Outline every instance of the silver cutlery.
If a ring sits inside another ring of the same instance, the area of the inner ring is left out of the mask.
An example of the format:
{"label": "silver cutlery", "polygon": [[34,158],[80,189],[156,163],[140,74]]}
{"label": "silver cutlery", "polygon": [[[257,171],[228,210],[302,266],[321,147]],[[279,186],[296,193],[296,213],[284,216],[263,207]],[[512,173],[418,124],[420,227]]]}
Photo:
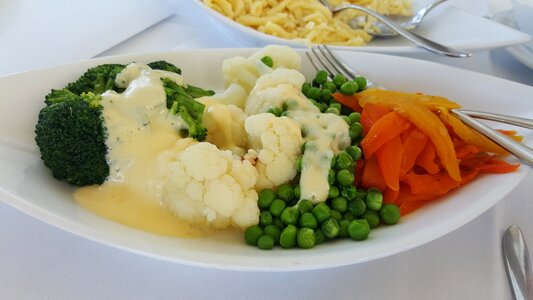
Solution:
{"label": "silver cutlery", "polygon": [[[476,120],[474,118],[488,119],[531,129],[533,120],[529,119],[484,112],[461,109],[453,109],[450,111],[465,123],[475,130],[484,135],[531,167],[533,167],[533,149],[508,137],[503,134]],[[325,45],[318,45],[305,52],[315,70],[326,70],[332,77],[336,74],[341,74],[347,78],[352,80],[359,75],[337,56],[330,48]],[[378,86],[367,78],[367,87],[376,87],[383,88]]]}
{"label": "silver cutlery", "polygon": [[326,0],[320,0],[320,2],[330,10],[334,14],[347,9],[355,9],[366,13],[376,18],[397,33],[415,44],[425,49],[437,54],[446,56],[459,58],[470,57],[471,53],[458,50],[435,42],[408,30],[403,27],[389,18],[370,9],[362,6],[351,4],[334,7]]}
{"label": "silver cutlery", "polygon": [[527,244],[519,227],[515,225],[511,225],[504,233],[502,240],[502,251],[504,262],[514,299],[519,300],[529,300],[533,299],[533,281],[530,256]]}

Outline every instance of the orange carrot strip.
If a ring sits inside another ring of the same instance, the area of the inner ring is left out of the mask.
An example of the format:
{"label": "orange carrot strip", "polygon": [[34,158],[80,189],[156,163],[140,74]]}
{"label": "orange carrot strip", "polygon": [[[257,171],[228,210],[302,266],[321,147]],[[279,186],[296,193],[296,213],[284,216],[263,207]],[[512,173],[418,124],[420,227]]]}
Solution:
{"label": "orange carrot strip", "polygon": [[439,172],[440,170],[439,166],[435,161],[436,154],[435,153],[435,149],[434,145],[430,142],[428,142],[421,153],[418,156],[416,160],[415,164],[423,168],[430,174],[435,174]]}
{"label": "orange carrot strip", "polygon": [[399,190],[400,171],[401,167],[403,152],[403,148],[401,139],[399,135],[398,135],[379,148],[375,153],[381,173],[385,182],[390,189],[397,191]]}
{"label": "orange carrot strip", "polygon": [[392,190],[392,189],[387,187],[383,192],[383,202],[386,204],[390,204],[395,203],[396,200],[399,194],[399,189],[397,190]]}
{"label": "orange carrot strip", "polygon": [[400,177],[406,174],[415,164],[416,160],[419,155],[423,150],[428,140],[427,136],[417,128],[413,128],[405,138],[403,142],[403,156],[401,164],[400,173]]}
{"label": "orange carrot strip", "polygon": [[372,156],[379,148],[392,139],[400,134],[409,127],[410,123],[398,113],[392,110],[376,122],[370,128],[368,133],[365,137],[361,142],[361,146],[364,154],[366,158]]}
{"label": "orange carrot strip", "polygon": [[485,164],[479,167],[478,168],[481,174],[482,173],[507,173],[511,172],[515,170],[519,167],[519,164],[510,164],[502,160],[496,159],[497,158],[493,158],[488,160]]}
{"label": "orange carrot strip", "polygon": [[379,168],[378,162],[374,156],[371,157],[366,159],[364,166],[363,174],[361,179],[361,183],[363,187],[367,189],[374,187],[384,191],[386,184],[383,179],[383,177]]}
{"label": "orange carrot strip", "polygon": [[332,94],[333,98],[338,102],[347,107],[353,110],[353,111],[360,112],[362,111],[362,108],[359,104],[356,98],[352,95],[346,95],[337,92]]}
{"label": "orange carrot strip", "polygon": [[360,122],[363,127],[363,135],[366,136],[369,130],[373,125],[376,122],[392,110],[388,108],[377,104],[369,103],[365,107],[361,113]]}
{"label": "orange carrot strip", "polygon": [[411,213],[421,207],[426,203],[422,201],[407,201],[400,205],[400,215],[403,216],[407,215],[410,213]]}
{"label": "orange carrot strip", "polygon": [[460,183],[452,179],[448,174],[442,173],[437,174],[433,175],[429,174],[417,174],[413,172],[408,172],[410,173],[406,174],[404,182],[409,185],[410,191],[414,194],[425,194],[442,195],[459,186]]}

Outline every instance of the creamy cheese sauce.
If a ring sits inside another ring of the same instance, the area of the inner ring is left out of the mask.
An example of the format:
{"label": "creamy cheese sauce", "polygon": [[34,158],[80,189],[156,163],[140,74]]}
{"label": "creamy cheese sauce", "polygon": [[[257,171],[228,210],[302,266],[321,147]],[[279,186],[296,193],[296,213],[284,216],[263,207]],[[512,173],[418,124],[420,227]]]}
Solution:
{"label": "creamy cheese sauce", "polygon": [[161,204],[161,184],[157,178],[156,158],[160,153],[174,145],[180,137],[177,128],[181,127],[178,118],[169,116],[166,107],[166,96],[160,78],[165,77],[171,78],[179,84],[183,84],[182,77],[174,73],[150,69],[144,64],[130,64],[117,78],[117,83],[128,88],[121,94],[110,91],[102,94],[103,115],[106,124],[108,137],[105,143],[108,147],[107,160],[110,167],[110,174],[106,182],[100,186],[93,186],[80,189],[75,193],[75,199],[83,206],[97,214],[126,225],[158,234],[177,236],[192,236],[191,227],[173,216]]}
{"label": "creamy cheese sauce", "polygon": [[301,127],[303,139],[306,143],[305,151],[302,158],[302,170],[300,176],[301,199],[307,199],[314,203],[322,202],[327,199],[329,191],[328,173],[331,167],[331,162],[334,155],[349,146],[351,142],[349,135],[349,125],[345,122],[343,118],[337,115],[328,113],[321,113],[318,108],[314,105],[300,93],[297,95],[291,93],[291,97],[286,103],[289,117],[296,121]]}

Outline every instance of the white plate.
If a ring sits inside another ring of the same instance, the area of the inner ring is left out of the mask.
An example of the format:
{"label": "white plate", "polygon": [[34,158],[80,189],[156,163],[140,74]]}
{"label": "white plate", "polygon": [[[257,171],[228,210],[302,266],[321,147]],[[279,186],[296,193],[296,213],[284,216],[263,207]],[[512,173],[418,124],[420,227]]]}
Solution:
{"label": "white plate", "polygon": [[[482,17],[476,16],[446,4],[442,4],[427,15],[423,23],[415,32],[425,37],[450,47],[466,51],[476,51],[513,45],[522,43],[530,39],[530,36],[517,30],[502,25]],[[269,44],[282,44],[294,47],[307,47],[301,43],[276,37],[257,31],[233,21],[208,7],[200,0],[192,0],[212,18],[215,26],[227,34],[245,45],[253,47],[262,47]],[[335,46],[335,48],[342,50],[351,50],[382,53],[413,53],[425,51],[401,37],[385,39],[375,39],[365,46],[359,47]],[[414,0],[414,10],[424,5],[428,0]]]}
{"label": "white plate", "polygon": [[[521,181],[530,168],[522,166],[518,172],[504,175],[485,176],[449,196],[406,217],[397,225],[374,230],[368,240],[361,242],[345,240],[321,245],[311,250],[282,250],[264,251],[245,245],[241,235],[227,232],[212,237],[189,239],[171,238],[150,234],[126,227],[99,217],[77,205],[72,198],[72,188],[52,178],[48,169],[43,166],[34,142],[34,128],[38,111],[43,105],[43,97],[52,88],[58,88],[75,79],[89,67],[103,63],[127,63],[133,61],[147,62],[164,59],[180,66],[186,79],[192,84],[218,89],[222,89],[221,60],[237,55],[250,55],[255,49],[226,49],[222,50],[200,50],[131,56],[109,57],[0,77],[0,200],[36,218],[70,232],[107,245],[164,260],[205,267],[238,270],[290,270],[313,269],[345,265],[376,259],[410,249],[438,238],[458,228],[480,215],[498,202]],[[520,116],[533,117],[533,105],[526,106],[523,101],[533,94],[532,87],[476,73],[429,62],[392,56],[358,52],[341,52],[342,56],[369,78],[393,89],[431,93],[448,96],[469,108],[501,112]],[[306,62],[303,71],[309,77],[313,72]]]}
{"label": "white plate", "polygon": [[[533,69],[533,41],[529,41],[529,42],[506,48],[506,49],[512,56],[525,65],[532,69]],[[492,20],[512,28],[517,28],[517,25],[513,17],[512,11],[508,10],[509,11],[504,11],[494,15],[492,18]]]}

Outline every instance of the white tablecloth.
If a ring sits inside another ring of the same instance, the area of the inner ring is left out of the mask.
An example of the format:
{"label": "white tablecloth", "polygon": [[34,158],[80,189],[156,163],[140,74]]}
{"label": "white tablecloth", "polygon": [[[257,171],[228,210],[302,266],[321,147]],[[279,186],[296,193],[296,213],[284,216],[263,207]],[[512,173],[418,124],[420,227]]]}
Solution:
{"label": "white tablecloth", "polygon": [[[523,230],[527,240],[533,245],[533,198],[533,175],[530,171],[526,179],[512,192],[496,206],[478,218],[452,233],[415,249],[379,260],[344,267],[309,271],[280,273],[260,272],[236,272],[193,267],[165,262],[111,248],[68,233],[34,219],[4,204],[0,204],[0,299],[239,299],[243,298],[260,299],[504,299],[511,298],[501,256],[500,240],[502,232],[511,224],[518,224]],[[143,31],[110,49],[103,45],[99,56],[207,47],[242,47],[239,43],[223,35],[187,0],[173,2],[176,14]],[[519,63],[503,49],[476,53],[472,59],[460,60],[437,57],[431,54],[413,55],[418,57],[533,85],[533,71]],[[491,13],[495,3],[473,0],[455,2],[464,8],[481,14]],[[12,46],[6,53],[15,56],[16,47]],[[114,41],[118,43],[125,39],[116,37]],[[50,59],[49,64],[58,62]],[[42,61],[46,62],[46,52]]]}

